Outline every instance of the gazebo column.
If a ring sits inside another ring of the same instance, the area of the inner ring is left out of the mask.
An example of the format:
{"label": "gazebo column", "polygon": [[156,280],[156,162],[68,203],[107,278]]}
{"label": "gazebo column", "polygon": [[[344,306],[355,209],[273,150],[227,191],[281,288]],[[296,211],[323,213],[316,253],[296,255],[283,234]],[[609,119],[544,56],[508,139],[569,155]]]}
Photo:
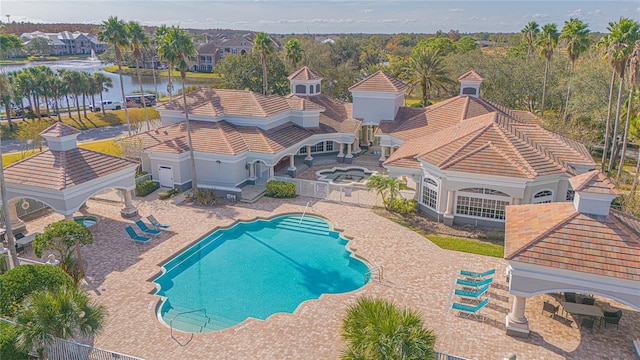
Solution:
{"label": "gazebo column", "polygon": [[72,212],[71,214],[65,214],[64,217],[66,221],[74,221],[74,217]]}
{"label": "gazebo column", "polygon": [[312,146],[308,145],[306,147],[306,156],[304,161],[307,166],[312,167],[313,163],[313,158],[311,155],[311,147]]}
{"label": "gazebo column", "polygon": [[374,137],[373,134],[374,134],[373,127],[372,125],[369,125],[367,131],[368,129],[367,135],[368,133],[368,143],[370,146],[373,142]]}
{"label": "gazebo column", "polygon": [[252,185],[255,185],[256,181],[255,168],[256,164],[254,163],[248,163],[249,173],[248,183]]}
{"label": "gazebo column", "polygon": [[12,231],[14,234],[17,233],[22,232],[26,230],[26,226],[24,222],[18,217],[17,210],[17,201],[18,203],[17,199],[16,201],[9,202],[8,206],[10,222]]}
{"label": "gazebo column", "polygon": [[347,150],[346,154],[344,158],[344,162],[348,164],[351,164],[353,161],[352,149],[352,145],[353,144],[349,143],[347,145]]}
{"label": "gazebo column", "polygon": [[357,137],[354,141],[353,146],[354,151],[356,155],[359,155],[360,151],[361,151],[360,146],[360,141]]}
{"label": "gazebo column", "polygon": [[135,206],[134,208],[132,201],[131,190],[129,190],[121,189],[122,194],[124,199],[125,206],[121,211],[121,216],[125,218],[128,218],[133,217],[138,215],[138,210]]}
{"label": "gazebo column", "polygon": [[289,157],[290,165],[288,169],[288,175],[293,178],[297,177],[296,176],[297,169],[295,166],[295,162],[294,155],[290,155]]}
{"label": "gazebo column", "polygon": [[362,127],[363,131],[363,142],[368,148],[369,144],[369,127],[370,126],[366,125]]}
{"label": "gazebo column", "polygon": [[454,209],[455,195],[456,191],[454,190],[448,190],[447,193],[447,205],[446,210],[444,214],[443,221],[445,225],[449,226],[453,225],[454,217]]}
{"label": "gazebo column", "polygon": [[273,165],[271,166],[269,166],[269,179],[273,179],[275,176],[275,170]]}
{"label": "gazebo column", "polygon": [[344,145],[345,144],[341,143],[339,145],[339,153],[337,156],[337,160],[339,163],[343,163],[344,161],[344,155],[345,157],[344,150]]}
{"label": "gazebo column", "polygon": [[379,160],[380,166],[386,159],[386,151],[387,147],[383,146],[380,147],[381,151],[381,154]]}
{"label": "gazebo column", "polygon": [[509,335],[519,337],[528,337],[529,331],[528,321],[525,315],[526,301],[526,297],[522,296],[514,295],[513,299],[513,303],[512,310],[506,317],[506,333]]}

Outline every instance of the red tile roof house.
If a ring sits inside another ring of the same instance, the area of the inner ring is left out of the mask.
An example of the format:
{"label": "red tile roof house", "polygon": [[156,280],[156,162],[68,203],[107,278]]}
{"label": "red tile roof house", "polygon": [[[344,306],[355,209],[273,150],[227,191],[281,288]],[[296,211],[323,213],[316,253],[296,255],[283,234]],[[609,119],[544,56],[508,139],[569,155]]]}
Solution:
{"label": "red tile roof house", "polygon": [[[380,160],[392,176],[401,177],[416,184],[418,201],[426,214],[447,224],[460,223],[503,227],[506,205],[564,201],[572,200],[568,178],[592,169],[595,163],[583,145],[540,127],[540,120],[531,113],[514,111],[478,96],[483,78],[472,70],[459,78],[461,86],[459,95],[425,108],[404,107],[404,95],[409,85],[380,71],[350,87],[354,103],[344,103],[324,95],[321,88],[322,76],[304,66],[290,76],[291,94],[284,96],[266,96],[241,90],[200,89],[187,95],[200,184],[237,192],[246,183],[263,183],[273,175],[275,167],[289,162],[290,176],[296,176],[293,156],[306,156],[307,164],[312,164],[312,155],[318,152],[334,152],[339,161],[350,163],[362,144],[380,150]],[[191,179],[182,100],[177,99],[158,106],[164,127],[135,136],[143,142],[142,164],[163,186],[189,188]]]}

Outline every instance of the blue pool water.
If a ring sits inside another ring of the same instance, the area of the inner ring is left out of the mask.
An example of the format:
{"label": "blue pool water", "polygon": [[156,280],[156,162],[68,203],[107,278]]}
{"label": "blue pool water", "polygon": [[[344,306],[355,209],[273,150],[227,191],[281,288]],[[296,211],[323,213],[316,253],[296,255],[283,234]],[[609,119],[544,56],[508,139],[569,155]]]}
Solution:
{"label": "blue pool water", "polygon": [[326,220],[315,216],[305,215],[300,224],[301,213],[250,222],[241,222],[230,228],[213,232],[163,266],[165,273],[154,280],[158,289],[157,294],[166,298],[159,310],[159,315],[168,325],[173,320],[173,328],[188,332],[208,332],[232,327],[251,317],[263,320],[275,313],[282,312],[292,313],[303,301],[318,298],[323,294],[348,292],[361,288],[365,284],[364,275],[368,270],[367,264],[351,256],[345,247],[348,241],[332,228]]}

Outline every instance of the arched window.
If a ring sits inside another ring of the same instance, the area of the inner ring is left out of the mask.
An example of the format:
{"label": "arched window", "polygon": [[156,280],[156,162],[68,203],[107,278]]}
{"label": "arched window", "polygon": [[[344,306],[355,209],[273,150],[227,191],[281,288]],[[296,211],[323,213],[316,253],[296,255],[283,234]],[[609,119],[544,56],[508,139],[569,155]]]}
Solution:
{"label": "arched window", "polygon": [[490,219],[505,220],[505,207],[511,203],[509,195],[503,192],[497,190],[484,188],[467,188],[457,191],[460,193],[457,197],[456,214]]}
{"label": "arched window", "polygon": [[464,95],[476,95],[476,90],[475,88],[467,87],[468,88],[463,88],[462,93]]}
{"label": "arched window", "polygon": [[314,94],[314,87],[315,86],[311,85],[309,87],[309,94]]}
{"label": "arched window", "polygon": [[532,204],[545,203],[549,203],[553,202],[553,192],[550,190],[542,190],[533,195]]}
{"label": "arched window", "polygon": [[321,90],[320,85],[321,84],[316,84],[316,91],[314,92],[319,93],[320,93],[320,88]]}
{"label": "arched window", "polygon": [[436,181],[430,178],[425,178],[423,181],[422,203],[426,206],[432,209],[436,210],[437,204],[438,189],[438,185]]}
{"label": "arched window", "polygon": [[295,93],[298,94],[306,94],[306,86],[301,84],[299,84],[295,86]]}

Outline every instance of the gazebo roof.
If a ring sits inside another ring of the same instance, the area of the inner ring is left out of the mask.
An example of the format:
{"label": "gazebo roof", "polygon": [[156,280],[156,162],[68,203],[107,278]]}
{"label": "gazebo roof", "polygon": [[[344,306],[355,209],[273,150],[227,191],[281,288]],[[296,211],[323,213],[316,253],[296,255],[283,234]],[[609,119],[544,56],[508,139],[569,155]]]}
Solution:
{"label": "gazebo roof", "polygon": [[60,137],[78,134],[82,132],[77,129],[65,124],[61,122],[57,122],[52,125],[40,133],[41,136],[46,137]]}
{"label": "gazebo roof", "polygon": [[598,194],[621,195],[621,192],[616,188],[615,184],[602,173],[599,171],[592,171],[570,178],[569,181],[574,191]]}

